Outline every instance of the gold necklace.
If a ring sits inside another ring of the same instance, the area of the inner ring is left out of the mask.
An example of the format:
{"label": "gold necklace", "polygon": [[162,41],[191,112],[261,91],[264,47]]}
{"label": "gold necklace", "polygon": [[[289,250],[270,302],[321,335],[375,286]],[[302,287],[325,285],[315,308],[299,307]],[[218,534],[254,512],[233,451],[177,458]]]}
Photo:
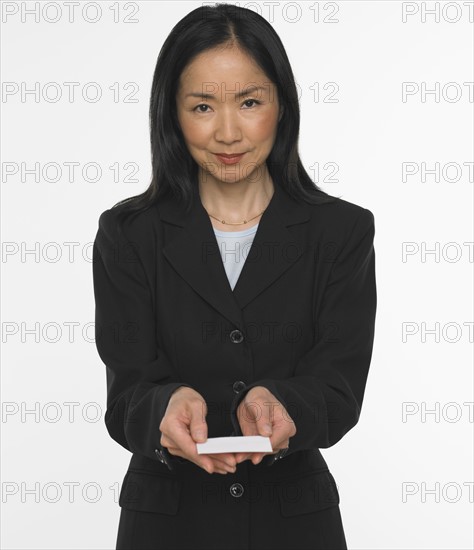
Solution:
{"label": "gold necklace", "polygon": [[245,224],[251,221],[261,215],[265,212],[266,208],[264,210],[252,218],[248,219],[250,220],[245,220],[241,222],[227,222],[224,220],[222,220],[208,213],[208,215],[223,224],[230,225],[240,225]]}

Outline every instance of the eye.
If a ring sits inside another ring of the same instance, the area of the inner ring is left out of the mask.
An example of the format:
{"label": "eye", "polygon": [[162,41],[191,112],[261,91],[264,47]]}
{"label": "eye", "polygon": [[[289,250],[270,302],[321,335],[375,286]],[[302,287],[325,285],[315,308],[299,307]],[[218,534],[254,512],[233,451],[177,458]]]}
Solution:
{"label": "eye", "polygon": [[[208,113],[207,108],[209,108],[209,105],[205,104],[199,104],[192,110],[201,113]],[[248,99],[243,102],[243,104],[253,103],[260,106],[261,102],[260,101],[253,99]],[[205,107],[206,109],[207,110],[202,110],[201,107]],[[250,108],[254,106],[250,105]]]}
{"label": "eye", "polygon": [[248,99],[244,101],[244,104],[251,102],[252,102],[258,105],[262,103],[261,102],[257,100],[253,99]]}
{"label": "eye", "polygon": [[200,104],[193,109],[195,111],[197,111],[203,113],[204,113],[208,111],[197,110],[201,107],[209,107],[209,105],[205,104]]}

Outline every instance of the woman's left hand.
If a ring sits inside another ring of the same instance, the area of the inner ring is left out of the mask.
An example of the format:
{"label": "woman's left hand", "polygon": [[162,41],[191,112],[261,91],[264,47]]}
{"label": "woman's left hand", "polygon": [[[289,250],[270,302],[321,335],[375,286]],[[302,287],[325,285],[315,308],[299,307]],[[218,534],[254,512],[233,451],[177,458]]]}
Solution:
{"label": "woman's left hand", "polygon": [[289,447],[289,438],[293,437],[296,433],[296,427],[294,422],[284,407],[268,389],[262,386],[256,386],[249,391],[237,408],[237,416],[243,436],[251,436],[258,435],[270,437],[273,453],[235,453],[237,464],[250,458],[255,465],[259,463],[266,454],[275,454],[280,450]]}

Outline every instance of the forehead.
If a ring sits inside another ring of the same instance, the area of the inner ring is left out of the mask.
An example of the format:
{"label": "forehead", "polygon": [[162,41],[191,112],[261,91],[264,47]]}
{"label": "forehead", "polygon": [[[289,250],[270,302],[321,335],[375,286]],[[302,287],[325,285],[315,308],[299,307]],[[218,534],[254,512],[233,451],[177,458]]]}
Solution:
{"label": "forehead", "polygon": [[191,87],[200,86],[199,89],[206,83],[214,83],[218,85],[220,83],[233,84],[236,89],[243,87],[250,83],[264,84],[266,82],[268,87],[268,79],[266,75],[251,57],[237,48],[222,48],[222,47],[205,51],[200,54],[187,65],[181,74],[179,83],[180,89],[184,92]]}

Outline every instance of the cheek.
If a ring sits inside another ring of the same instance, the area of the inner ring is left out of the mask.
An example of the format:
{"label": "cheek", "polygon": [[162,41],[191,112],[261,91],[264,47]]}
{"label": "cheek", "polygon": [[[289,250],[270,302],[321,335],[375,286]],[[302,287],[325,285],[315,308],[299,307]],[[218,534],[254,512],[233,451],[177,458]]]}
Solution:
{"label": "cheek", "polygon": [[273,114],[269,115],[262,116],[262,117],[252,125],[252,136],[255,141],[264,142],[273,139],[276,133],[277,127],[276,118]]}
{"label": "cheek", "polygon": [[189,121],[183,120],[181,124],[181,128],[185,139],[189,145],[198,146],[206,142],[206,134],[202,126],[202,125]]}

